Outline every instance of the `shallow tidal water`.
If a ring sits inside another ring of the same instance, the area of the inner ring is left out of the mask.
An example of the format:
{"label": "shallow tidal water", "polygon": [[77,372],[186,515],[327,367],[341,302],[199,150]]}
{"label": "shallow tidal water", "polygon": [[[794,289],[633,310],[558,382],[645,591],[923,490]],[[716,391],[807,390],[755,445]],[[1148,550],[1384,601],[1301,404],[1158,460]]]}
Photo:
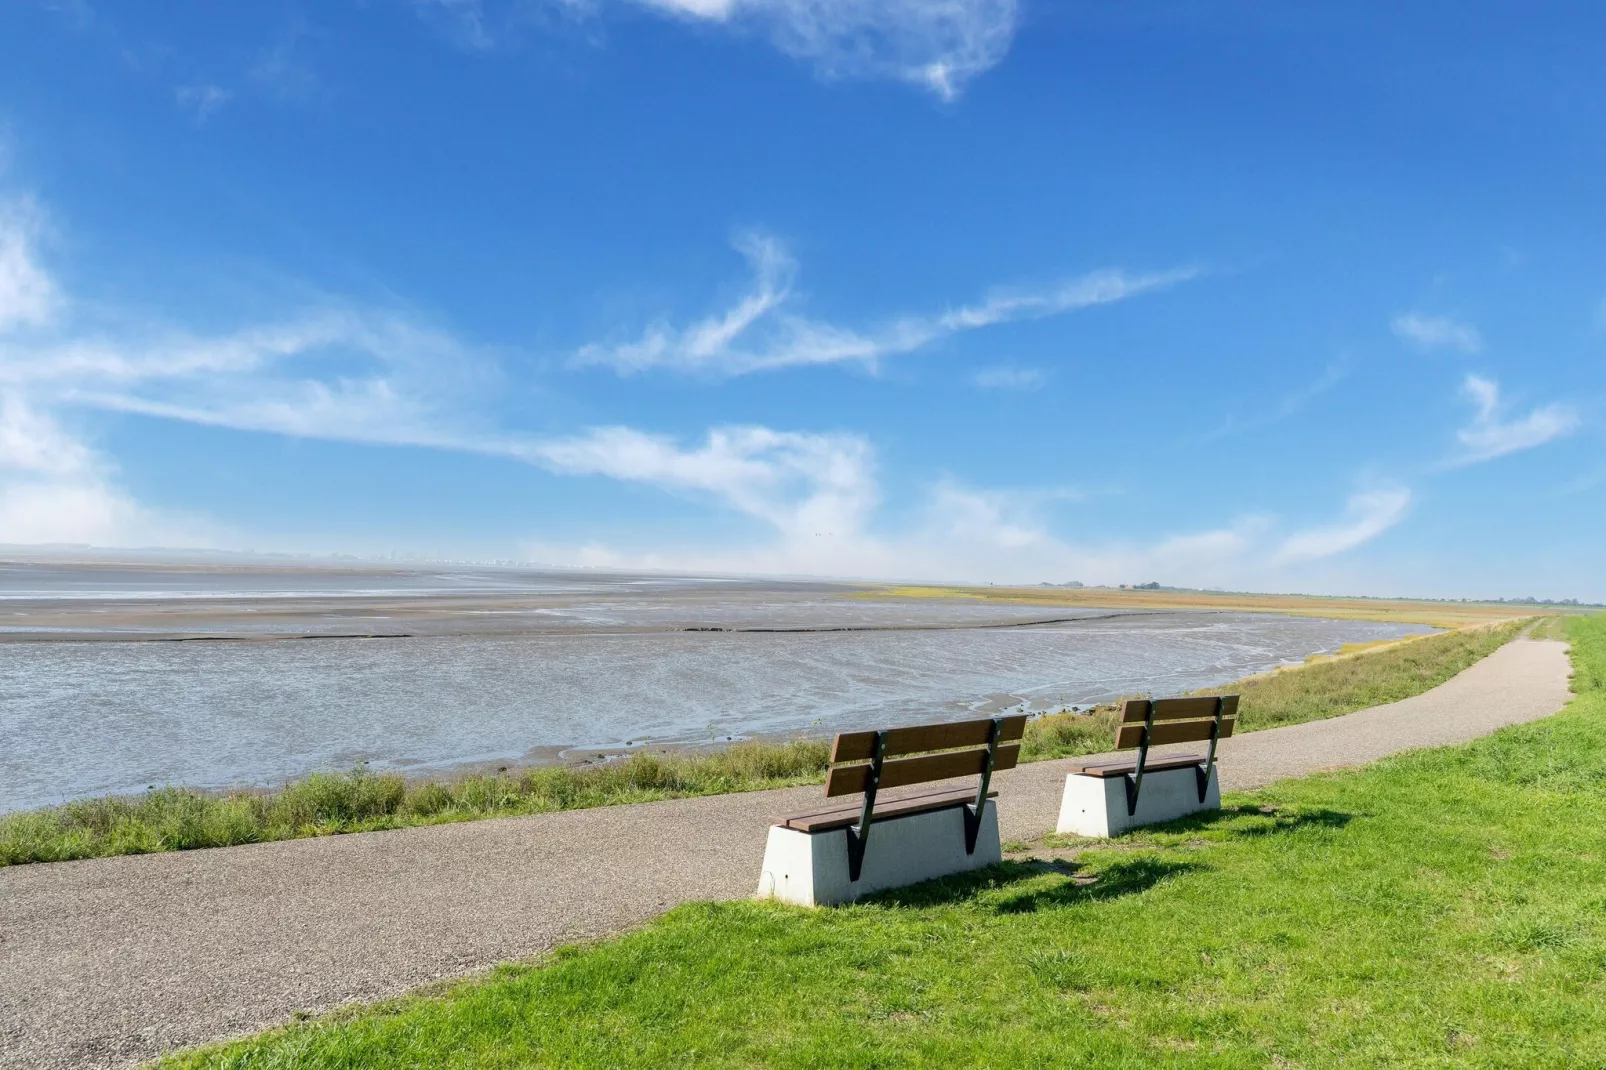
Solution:
{"label": "shallow tidal water", "polygon": [[[1167,694],[1208,686],[1358,642],[1427,631],[1417,626],[1232,613],[1069,610],[934,601],[866,603],[816,585],[781,590],[696,586],[686,602],[660,584],[638,603],[583,590],[557,605],[505,611],[538,615],[539,631],[418,635],[402,638],[206,642],[42,641],[0,643],[0,812],[167,783],[197,786],[271,785],[314,769],[351,767],[355,762],[415,772],[485,761],[528,761],[607,748],[809,733],[960,717],[1015,706],[1038,710],[1144,692]],[[686,631],[688,627],[760,628],[774,626],[861,629],[840,631]],[[1060,623],[1018,626],[1052,616]]]}

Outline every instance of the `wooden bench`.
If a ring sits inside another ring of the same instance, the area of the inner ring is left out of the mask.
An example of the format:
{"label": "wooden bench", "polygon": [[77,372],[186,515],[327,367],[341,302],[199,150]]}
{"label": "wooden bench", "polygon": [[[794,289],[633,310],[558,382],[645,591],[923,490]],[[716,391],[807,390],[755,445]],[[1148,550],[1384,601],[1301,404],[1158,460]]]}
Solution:
{"label": "wooden bench", "polygon": [[[1016,766],[1026,717],[1010,717],[837,734],[832,746],[825,798],[860,797],[779,818],[771,828],[758,895],[808,905],[847,902],[873,890],[895,887],[997,862],[1001,857],[991,775]],[[888,795],[900,789],[971,776],[979,778],[975,786],[933,788]]]}
{"label": "wooden bench", "polygon": [[[1219,808],[1219,787],[1216,781],[1217,742],[1234,734],[1238,695],[1129,701],[1124,705],[1115,740],[1115,750],[1136,750],[1136,754],[1072,760],[1057,831],[1082,835],[1108,836],[1132,827],[1170,820],[1201,810]],[[1207,742],[1206,752],[1150,756],[1152,746],[1194,742]],[[1144,790],[1146,778],[1152,787],[1146,800]],[[1122,789],[1118,796],[1111,788],[1117,781]]]}

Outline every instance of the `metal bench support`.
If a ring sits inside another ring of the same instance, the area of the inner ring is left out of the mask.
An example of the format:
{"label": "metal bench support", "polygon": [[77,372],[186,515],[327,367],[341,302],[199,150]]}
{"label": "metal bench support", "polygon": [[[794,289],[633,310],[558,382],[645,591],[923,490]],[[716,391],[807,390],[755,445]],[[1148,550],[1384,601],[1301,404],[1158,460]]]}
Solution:
{"label": "metal bench support", "polygon": [[1146,716],[1138,750],[1138,756],[1135,773],[1125,775],[1125,781],[1128,813],[1129,817],[1135,816],[1138,799],[1144,774],[1154,720],[1155,703],[1148,699]]}
{"label": "metal bench support", "polygon": [[1222,723],[1225,700],[1219,695],[1215,702],[1214,722],[1211,731],[1206,759],[1202,767],[1196,767],[1197,786],[1199,803],[1203,804],[1207,796],[1211,771],[1213,766]]}
{"label": "metal bench support", "polygon": [[874,752],[864,791],[864,803],[858,827],[847,828],[847,843],[850,881],[857,882],[860,878],[866,846],[871,827],[873,810],[884,761],[885,745],[885,733],[878,730],[875,734]]}
{"label": "metal bench support", "polygon": [[982,771],[979,788],[975,803],[965,806],[965,819],[966,853],[971,856],[975,851],[995,760],[1002,724],[1000,719],[994,718],[988,735],[987,752]]}
{"label": "metal bench support", "polygon": [[[873,754],[867,773],[863,806],[858,824],[846,830],[850,881],[856,882],[860,879],[885,757],[886,742],[885,733],[878,731],[875,735]],[[1001,718],[993,718],[988,733],[987,749],[975,802],[963,804],[966,855],[973,855],[977,845],[1003,725]]]}

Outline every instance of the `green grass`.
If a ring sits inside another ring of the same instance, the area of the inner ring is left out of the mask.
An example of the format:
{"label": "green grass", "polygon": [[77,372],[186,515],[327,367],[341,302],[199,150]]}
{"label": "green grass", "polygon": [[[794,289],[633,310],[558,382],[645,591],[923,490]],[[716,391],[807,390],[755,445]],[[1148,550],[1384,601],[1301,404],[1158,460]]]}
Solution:
{"label": "green grass", "polygon": [[167,1070],[530,1067],[1363,1067],[1569,1067],[1606,1065],[1606,616],[1570,619],[1578,697],[1561,715],[1462,746],[1412,753],[1357,771],[1288,781],[1256,793],[1230,795],[1225,810],[1097,845],[1055,840],[1036,849],[1045,860],[1018,861],[840,909],[809,910],[751,902],[685,905],[632,933],[373,1008],[361,1008],[165,1060]]}
{"label": "green grass", "polygon": [[[213,847],[779,787],[823,780],[829,748],[820,740],[743,742],[711,753],[638,753],[623,761],[576,768],[548,768],[411,783],[396,774],[314,772],[278,790],[222,794],[165,786],[139,795],[87,799],[45,809],[0,816],[0,866]],[[1225,688],[1241,692],[1240,731],[1331,716],[1420,693],[1442,682],[1505,642],[1524,625],[1512,623],[1438,634],[1396,646],[1242,681]],[[1087,715],[1051,715],[1029,723],[1022,756],[1029,761],[1108,750],[1113,742],[1115,714],[1112,706]]]}

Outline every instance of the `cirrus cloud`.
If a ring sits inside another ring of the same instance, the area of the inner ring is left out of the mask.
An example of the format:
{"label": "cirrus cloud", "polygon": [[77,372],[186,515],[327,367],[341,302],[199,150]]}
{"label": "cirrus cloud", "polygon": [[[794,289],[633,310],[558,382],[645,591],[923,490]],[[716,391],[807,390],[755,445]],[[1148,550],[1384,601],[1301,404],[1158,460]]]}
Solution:
{"label": "cirrus cloud", "polygon": [[1397,316],[1390,322],[1394,335],[1422,349],[1452,349],[1468,354],[1480,353],[1483,347],[1482,335],[1475,326],[1444,316],[1433,316],[1415,312],[1409,312]]}
{"label": "cirrus cloud", "polygon": [[38,262],[36,246],[43,224],[40,212],[30,199],[14,198],[9,200],[0,199],[0,332],[24,326],[42,326],[48,322],[61,304],[61,297],[53,280]]}
{"label": "cirrus cloud", "polygon": [[928,488],[910,523],[898,525],[880,514],[874,448],[862,435],[789,432],[758,426],[715,428],[694,444],[625,427],[598,428],[571,438],[528,444],[519,455],[559,474],[621,480],[703,498],[762,522],[768,534],[733,545],[707,541],[682,549],[660,543],[632,546],[527,544],[530,557],[555,564],[745,573],[802,574],[885,579],[1032,582],[1055,577],[1110,584],[1160,576],[1179,585],[1298,583],[1297,568],[1343,556],[1382,535],[1406,517],[1412,494],[1401,486],[1357,493],[1336,522],[1286,529],[1269,515],[1248,513],[1221,527],[1158,534],[1149,539],[1069,540],[1055,534],[1038,513],[1044,503],[1067,495],[979,488],[946,478]]}
{"label": "cirrus cloud", "polygon": [[1018,22],[1017,0],[634,0],[640,5],[687,19],[763,32],[781,52],[810,63],[823,78],[889,78],[919,86],[948,101],[960,95],[968,82],[998,64],[1010,49]]}
{"label": "cirrus cloud", "polygon": [[1536,408],[1523,417],[1507,420],[1501,419],[1502,403],[1497,381],[1476,375],[1467,375],[1462,390],[1475,403],[1476,411],[1471,423],[1456,433],[1463,452],[1451,463],[1459,465],[1471,464],[1534,448],[1570,434],[1579,426],[1580,418],[1576,410],[1567,405],[1556,403]]}
{"label": "cirrus cloud", "polygon": [[1019,21],[1018,0],[548,0],[544,9],[525,0],[411,0],[415,11],[456,46],[481,53],[525,36],[531,26],[548,22],[545,16],[556,11],[564,22],[597,18],[632,7],[684,23],[717,28],[733,34],[760,36],[781,53],[811,66],[820,79],[886,79],[917,86],[948,102],[957,99],[971,81],[1000,63],[1009,52]]}
{"label": "cirrus cloud", "polygon": [[1135,273],[1113,268],[1098,270],[1045,286],[995,289],[976,302],[936,313],[902,315],[865,327],[846,327],[811,318],[796,310],[796,263],[782,241],[760,231],[740,233],[734,243],[753,271],[749,290],[730,307],[678,328],[664,320],[651,325],[634,341],[585,344],[571,358],[572,366],[607,366],[624,375],[656,368],[725,377],[790,367],[858,362],[873,367],[884,358],[912,353],[950,336],[1011,322],[1046,318],[1124,300],[1187,280],[1199,274],[1194,267]]}
{"label": "cirrus cloud", "polygon": [[1290,535],[1277,547],[1276,560],[1284,563],[1316,560],[1342,554],[1374,539],[1403,519],[1412,501],[1412,493],[1404,487],[1389,487],[1355,494],[1348,500],[1345,518],[1338,523],[1316,527]]}

